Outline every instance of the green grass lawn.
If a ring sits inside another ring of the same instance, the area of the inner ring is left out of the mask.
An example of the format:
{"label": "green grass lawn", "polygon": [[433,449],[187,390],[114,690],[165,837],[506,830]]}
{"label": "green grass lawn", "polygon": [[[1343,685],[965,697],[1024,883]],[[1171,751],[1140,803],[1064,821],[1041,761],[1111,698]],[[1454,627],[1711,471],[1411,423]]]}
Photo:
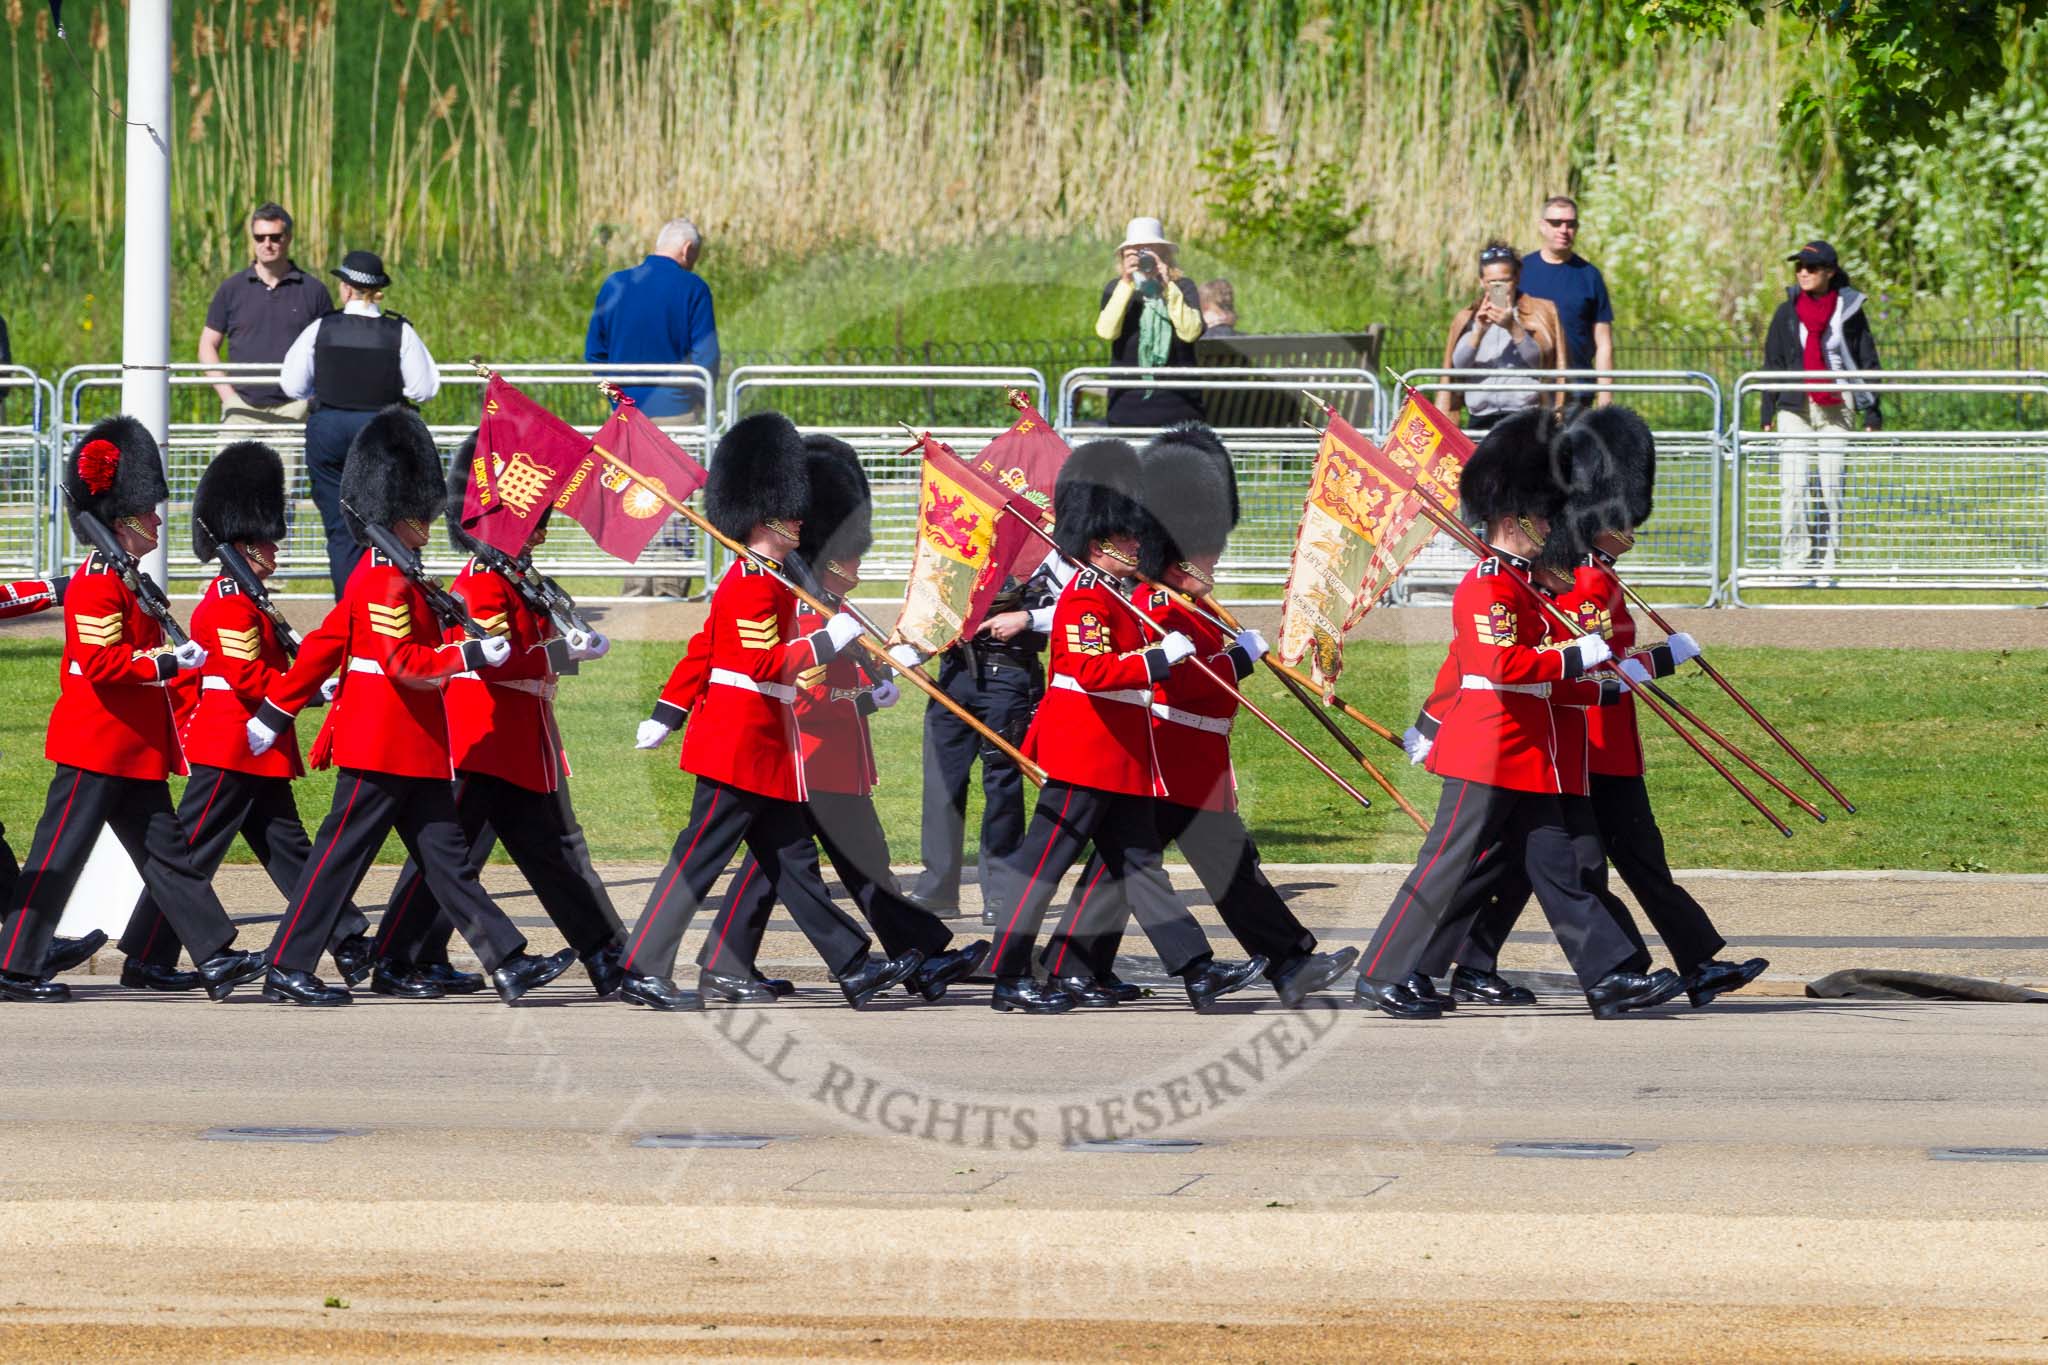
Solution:
{"label": "green grass lawn", "polygon": [[[1795,837],[1783,839],[1676,738],[1646,716],[1652,787],[1675,865],[1762,869],[1891,868],[2009,872],[2048,871],[2048,827],[2037,816],[2048,759],[2048,723],[2037,703],[2048,690],[2048,652],[1810,651],[1731,649],[1715,653],[1720,666],[1859,805],[1855,816],[1833,811],[1826,826],[1793,814]],[[608,659],[565,682],[559,710],[572,758],[577,805],[599,860],[657,860],[664,856],[689,804],[690,780],[677,770],[675,741],[652,753],[632,750],[633,732],[674,662],[676,645],[621,642]],[[1239,785],[1250,823],[1268,861],[1406,861],[1420,835],[1387,799],[1365,812],[1247,716],[1238,729]],[[17,640],[0,645],[0,685],[11,704],[0,710],[0,812],[18,854],[25,852],[51,772],[40,748],[56,685],[57,642]],[[1436,646],[1353,645],[1341,691],[1347,699],[1397,730],[1407,724],[1442,655]],[[877,718],[876,737],[884,782],[878,798],[898,861],[916,860],[921,700],[907,694],[903,704]],[[1665,686],[1776,771],[1821,805],[1826,801],[1700,674],[1689,669]],[[1356,767],[1263,672],[1252,684],[1253,698],[1341,771]],[[1359,732],[1368,754],[1428,816],[1439,784],[1390,747]],[[326,810],[334,779],[323,772],[300,784],[300,806],[311,824]],[[1361,771],[1354,785],[1376,796]]]}

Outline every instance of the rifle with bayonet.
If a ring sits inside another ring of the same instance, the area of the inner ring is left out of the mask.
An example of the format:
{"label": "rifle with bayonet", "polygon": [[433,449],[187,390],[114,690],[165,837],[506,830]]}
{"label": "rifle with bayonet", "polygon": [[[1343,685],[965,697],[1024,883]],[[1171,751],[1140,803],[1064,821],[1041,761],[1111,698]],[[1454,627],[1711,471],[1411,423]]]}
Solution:
{"label": "rifle with bayonet", "polygon": [[470,546],[475,557],[489,568],[503,576],[529,609],[549,619],[557,634],[546,646],[550,666],[556,674],[572,674],[578,671],[576,653],[587,647],[591,638],[600,634],[579,611],[573,597],[552,578],[537,571],[528,554],[513,556],[478,539]]}
{"label": "rifle with bayonet", "polygon": [[370,523],[362,518],[344,500],[341,506],[353,521],[361,527],[372,548],[385,556],[425,597],[431,610],[446,624],[458,626],[472,639],[487,639],[490,635],[470,614],[462,602],[425,571],[417,552],[402,544],[389,527]]}
{"label": "rifle with bayonet", "polygon": [[237,546],[219,537],[202,521],[200,525],[214,545],[220,564],[242,593],[271,623],[277,640],[288,660],[295,660],[300,648],[299,637],[272,600],[267,588]]}

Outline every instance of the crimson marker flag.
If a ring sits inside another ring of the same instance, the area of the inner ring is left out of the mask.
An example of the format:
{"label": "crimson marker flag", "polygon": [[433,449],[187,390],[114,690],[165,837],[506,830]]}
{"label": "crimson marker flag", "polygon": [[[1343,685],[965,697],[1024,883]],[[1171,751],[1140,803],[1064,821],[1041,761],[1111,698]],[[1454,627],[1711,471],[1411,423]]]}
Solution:
{"label": "crimson marker flag", "polygon": [[975,471],[999,486],[1009,495],[1009,501],[1047,530],[1052,526],[1054,485],[1071,448],[1021,393],[1012,389],[1007,398],[1022,413],[1018,421],[991,442],[970,464]]}
{"label": "crimson marker flag", "polygon": [[461,520],[463,529],[480,541],[514,556],[524,549],[540,517],[552,503],[564,478],[586,458],[591,440],[493,372],[484,392],[478,438],[471,460],[471,477]]}
{"label": "crimson marker flag", "polygon": [[636,561],[673,512],[658,492],[684,502],[709,478],[706,469],[679,447],[629,399],[622,399],[608,422],[589,443],[587,454],[569,473],[554,506],[581,525],[602,550],[628,562]]}
{"label": "crimson marker flag", "polygon": [[943,443],[926,434],[918,440],[922,451],[916,542],[902,609],[890,643],[909,642],[925,655],[935,654],[978,631],[1008,572],[1010,563],[1002,558],[1007,541],[1012,560],[1023,539],[1035,539],[1027,525],[1002,510],[1011,499],[1008,490],[983,477]]}

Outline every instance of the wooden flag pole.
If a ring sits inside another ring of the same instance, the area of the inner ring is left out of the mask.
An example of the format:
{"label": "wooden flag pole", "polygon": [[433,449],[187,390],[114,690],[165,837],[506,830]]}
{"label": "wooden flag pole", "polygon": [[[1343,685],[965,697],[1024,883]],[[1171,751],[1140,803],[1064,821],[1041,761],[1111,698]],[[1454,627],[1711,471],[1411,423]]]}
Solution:
{"label": "wooden flag pole", "polygon": [[[919,668],[907,667],[890,656],[885,643],[871,623],[861,618],[866,631],[858,641],[873,659],[911,681],[913,685],[962,721],[1018,766],[1019,770],[1036,785],[1042,787],[1047,779],[1044,770],[943,691]],[[614,453],[606,453],[609,462],[736,555],[750,561],[788,589],[815,612],[828,619],[835,611],[749,548],[722,533],[703,516],[636,471]],[[602,381],[600,387],[615,393],[615,387]]]}
{"label": "wooden flag pole", "polygon": [[[1336,708],[1397,749],[1406,750],[1400,737],[1388,728],[1363,713],[1340,697],[1333,697],[1332,703]],[[1291,666],[1276,662],[1275,668],[1298,684],[1312,691],[1316,688],[1312,679]]]}

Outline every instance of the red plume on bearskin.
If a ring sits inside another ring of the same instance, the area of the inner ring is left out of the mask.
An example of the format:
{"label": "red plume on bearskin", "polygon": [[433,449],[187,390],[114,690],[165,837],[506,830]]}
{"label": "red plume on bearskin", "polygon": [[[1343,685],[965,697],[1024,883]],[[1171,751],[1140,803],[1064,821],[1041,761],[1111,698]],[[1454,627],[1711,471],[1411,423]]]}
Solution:
{"label": "red plume on bearskin", "polygon": [[65,494],[76,512],[89,513],[110,525],[122,517],[142,515],[169,498],[160,449],[147,427],[126,414],[106,418],[86,431],[63,470]]}
{"label": "red plume on bearskin", "polygon": [[86,442],[79,452],[78,471],[80,479],[93,494],[103,494],[112,486],[118,471],[120,460],[120,450],[110,441],[101,439]]}

